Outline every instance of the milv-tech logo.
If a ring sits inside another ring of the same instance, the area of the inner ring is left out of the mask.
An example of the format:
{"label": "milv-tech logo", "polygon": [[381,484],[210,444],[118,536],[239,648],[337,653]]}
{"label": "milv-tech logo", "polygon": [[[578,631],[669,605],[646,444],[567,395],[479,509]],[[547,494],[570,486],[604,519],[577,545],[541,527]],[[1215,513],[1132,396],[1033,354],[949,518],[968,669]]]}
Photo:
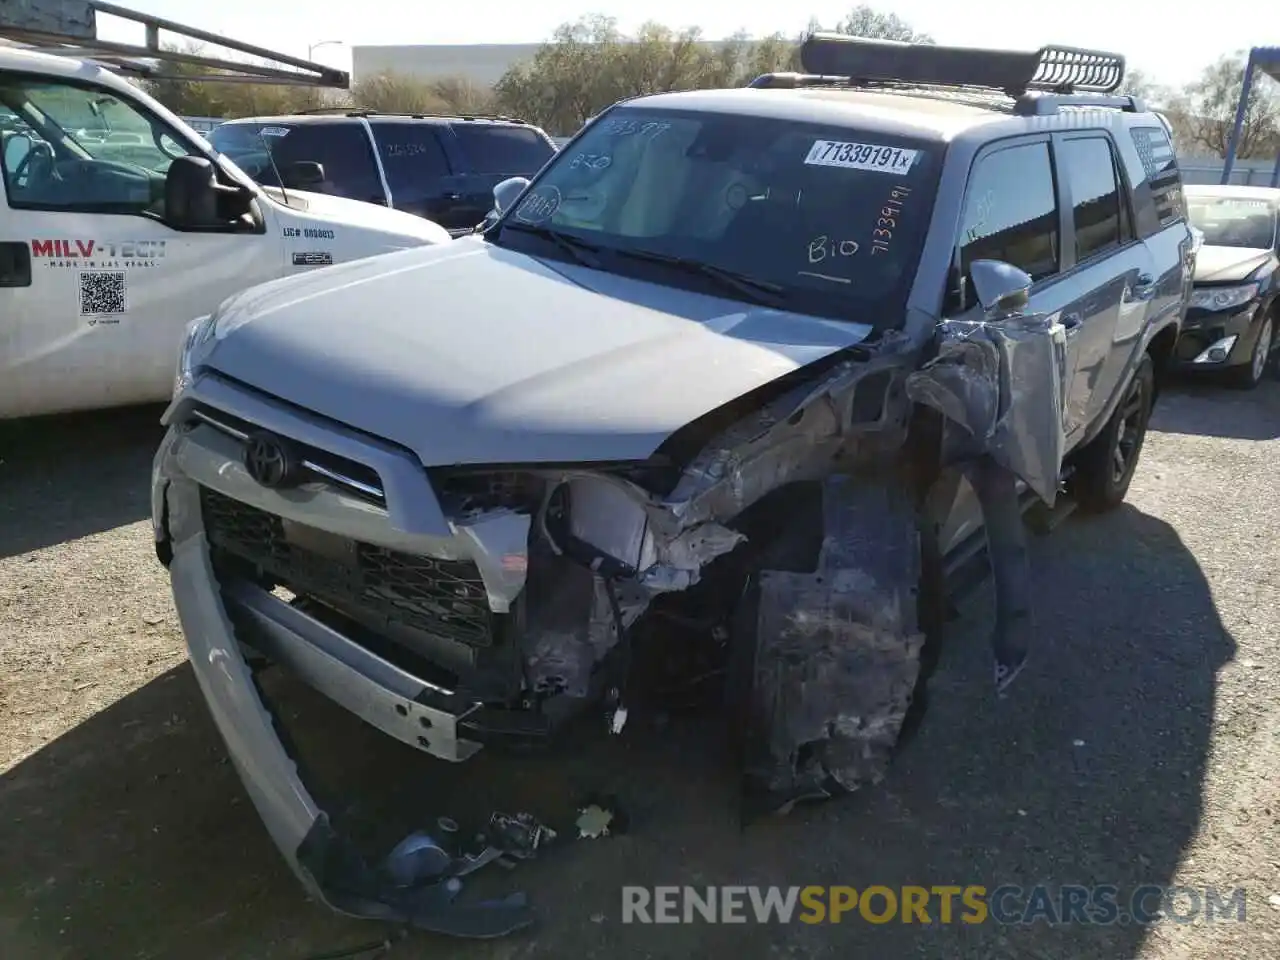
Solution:
{"label": "milv-tech logo", "polygon": [[166,240],[36,239],[31,240],[31,256],[49,268],[101,269],[126,269],[155,267],[164,259]]}

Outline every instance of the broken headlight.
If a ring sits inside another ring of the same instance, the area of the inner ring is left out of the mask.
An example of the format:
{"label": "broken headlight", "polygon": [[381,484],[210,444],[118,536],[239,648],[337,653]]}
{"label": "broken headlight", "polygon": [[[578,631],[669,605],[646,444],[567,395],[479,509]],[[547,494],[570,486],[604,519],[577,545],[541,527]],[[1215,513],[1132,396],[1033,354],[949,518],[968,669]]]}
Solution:
{"label": "broken headlight", "polygon": [[1208,287],[1194,289],[1190,302],[1192,308],[1217,311],[1240,307],[1250,302],[1258,295],[1259,286],[1257,282],[1227,287]]}
{"label": "broken headlight", "polygon": [[601,478],[579,478],[566,481],[558,486],[549,499],[545,520],[547,532],[554,544],[568,556],[606,575],[625,575],[645,570],[654,565],[657,559],[656,547],[647,512],[637,496],[620,483]]}

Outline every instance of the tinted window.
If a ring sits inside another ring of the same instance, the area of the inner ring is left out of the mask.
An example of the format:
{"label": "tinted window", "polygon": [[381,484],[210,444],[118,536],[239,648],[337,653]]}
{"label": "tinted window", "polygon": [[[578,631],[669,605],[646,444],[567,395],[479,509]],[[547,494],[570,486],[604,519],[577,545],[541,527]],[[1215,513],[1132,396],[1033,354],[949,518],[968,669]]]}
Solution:
{"label": "tinted window", "polygon": [[1173,146],[1166,131],[1161,127],[1136,127],[1131,130],[1131,135],[1140,157],[1161,224],[1165,225],[1185,217],[1186,211],[1180,175]]}
{"label": "tinted window", "polygon": [[452,126],[472,172],[485,175],[531,176],[538,171],[555,152],[553,147],[533,129],[525,127],[515,127],[480,124],[457,123]]}
{"label": "tinted window", "polygon": [[451,172],[435,126],[428,123],[408,123],[378,122],[373,125],[380,156],[392,194],[398,204],[402,196],[421,195]]}
{"label": "tinted window", "polygon": [[972,172],[965,203],[960,245],[962,267],[966,274],[972,261],[978,259],[996,259],[1015,265],[1038,280],[1056,273],[1059,267],[1059,242],[1058,215],[1054,177],[1047,143],[1035,143],[1001,149],[982,158]]}
{"label": "tinted window", "polygon": [[[943,147],[934,142],[855,129],[760,117],[623,107],[594,122],[569,150],[559,151],[505,219],[497,242],[530,247],[541,255],[568,257],[561,247],[522,228],[551,228],[598,246],[601,267],[696,290],[745,299],[752,296],[704,267],[731,271],[775,287],[777,300],[790,309],[887,325],[901,323],[901,306],[911,282],[932,208]],[[685,260],[664,265],[643,254]]]}
{"label": "tinted window", "polygon": [[1066,140],[1060,147],[1061,168],[1068,180],[1072,197],[1076,255],[1079,262],[1120,245],[1122,234],[1120,200],[1112,151],[1105,137]]}

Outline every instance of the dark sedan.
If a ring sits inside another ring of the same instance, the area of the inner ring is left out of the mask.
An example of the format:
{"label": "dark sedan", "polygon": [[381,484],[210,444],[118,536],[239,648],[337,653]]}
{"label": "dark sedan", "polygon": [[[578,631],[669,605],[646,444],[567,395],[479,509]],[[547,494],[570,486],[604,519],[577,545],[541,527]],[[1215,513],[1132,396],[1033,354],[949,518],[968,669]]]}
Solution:
{"label": "dark sedan", "polygon": [[1185,369],[1222,371],[1235,385],[1248,389],[1257,386],[1264,376],[1280,330],[1280,233],[1277,223],[1280,206],[1280,189],[1239,186],[1186,186],[1185,194],[1192,223],[1204,236],[1196,259],[1194,289],[1177,347],[1177,359]]}

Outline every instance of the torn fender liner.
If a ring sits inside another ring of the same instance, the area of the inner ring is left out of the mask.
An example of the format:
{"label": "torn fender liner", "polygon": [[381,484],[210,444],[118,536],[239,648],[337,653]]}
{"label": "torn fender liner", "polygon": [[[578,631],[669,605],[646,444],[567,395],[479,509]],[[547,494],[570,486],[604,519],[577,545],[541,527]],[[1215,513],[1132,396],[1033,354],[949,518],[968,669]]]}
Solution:
{"label": "torn fender liner", "polygon": [[949,429],[947,460],[967,459],[985,453],[1022,479],[1051,507],[1055,502],[1065,445],[1064,400],[1066,393],[1066,360],[1065,331],[1055,314],[1018,317],[993,322],[948,320],[938,326],[938,354],[921,369],[907,376],[906,389],[911,400],[939,411],[948,421],[963,430],[957,441]]}
{"label": "torn fender liner", "polygon": [[170,570],[177,608],[187,642],[194,673],[230,756],[269,833],[309,893],[339,912],[362,918],[399,922],[430,931],[466,937],[497,937],[529,925],[533,918],[521,894],[502,901],[463,905],[452,902],[458,888],[441,885],[398,890],[369,867],[353,846],[333,829],[325,812],[319,809],[300,778],[293,759],[287,753],[253,681],[219,597],[204,534],[192,533],[176,545]]}
{"label": "torn fender liner", "polygon": [[833,476],[823,486],[824,543],[817,569],[813,574],[763,570],[740,614],[735,642],[749,648],[745,758],[748,799],[784,813],[797,800],[832,796],[881,780],[909,707],[919,671],[923,634],[918,630],[916,591],[920,575],[919,534],[915,512],[896,476],[865,481]]}

